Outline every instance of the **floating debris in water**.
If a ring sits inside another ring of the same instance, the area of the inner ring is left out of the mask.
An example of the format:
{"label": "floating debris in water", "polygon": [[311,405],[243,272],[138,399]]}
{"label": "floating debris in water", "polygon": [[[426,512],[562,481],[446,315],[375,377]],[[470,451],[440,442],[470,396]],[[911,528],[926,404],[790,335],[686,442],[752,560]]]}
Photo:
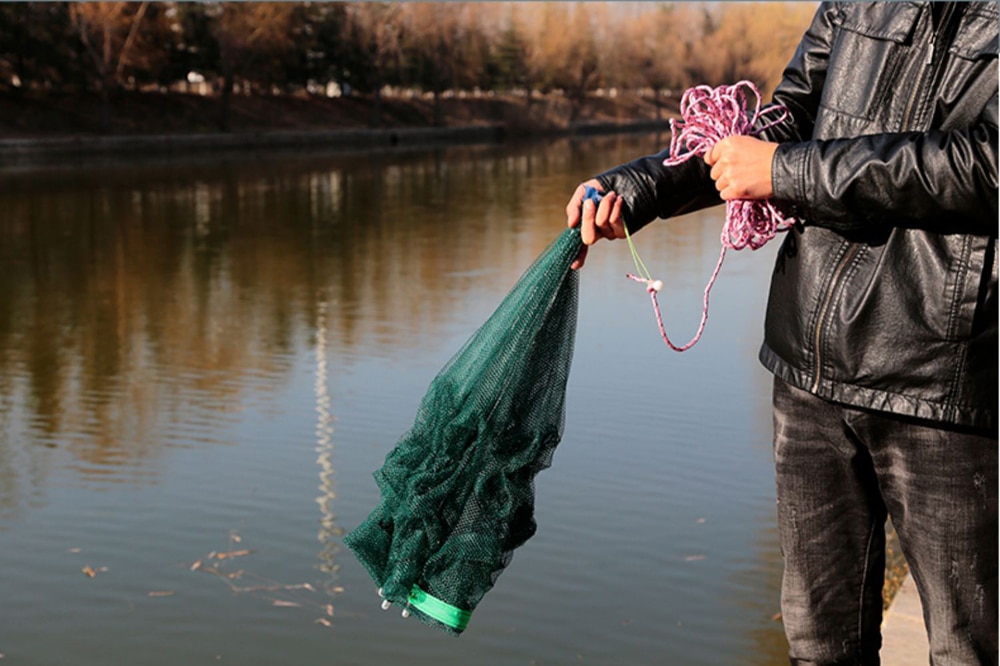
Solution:
{"label": "floating debris in water", "polygon": [[272,600],[272,605],[279,607],[301,607],[302,604],[296,602],[277,599]]}
{"label": "floating debris in water", "polygon": [[[278,593],[273,596],[262,595],[273,607],[296,608],[312,607],[319,612],[320,616],[315,622],[331,628],[333,624],[327,617],[333,617],[334,609],[332,604],[304,593],[316,594],[323,593],[329,598],[345,591],[342,586],[323,586],[320,590],[312,582],[286,583],[267,579],[248,571],[246,567],[229,570],[229,562],[252,555],[257,551],[253,548],[233,549],[233,545],[243,542],[242,536],[231,530],[228,536],[229,549],[224,551],[212,551],[189,565],[189,571],[213,575],[224,582],[233,594]],[[174,591],[170,591],[162,594],[149,593],[149,596],[166,596]]]}

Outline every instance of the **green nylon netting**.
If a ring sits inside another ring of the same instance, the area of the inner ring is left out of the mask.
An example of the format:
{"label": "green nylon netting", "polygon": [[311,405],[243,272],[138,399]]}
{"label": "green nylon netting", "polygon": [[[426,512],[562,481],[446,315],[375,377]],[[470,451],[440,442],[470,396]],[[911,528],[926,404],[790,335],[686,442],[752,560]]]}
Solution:
{"label": "green nylon netting", "polygon": [[492,315],[435,377],[420,405],[412,428],[402,436],[375,475],[382,501],[365,521],[344,538],[375,581],[385,599],[412,612],[424,621],[458,636],[465,628],[470,615],[510,561],[514,550],[534,535],[534,476],[549,466],[563,430],[565,391],[573,354],[577,309],[578,275],[569,267],[581,247],[579,229],[567,229],[531,265]]}

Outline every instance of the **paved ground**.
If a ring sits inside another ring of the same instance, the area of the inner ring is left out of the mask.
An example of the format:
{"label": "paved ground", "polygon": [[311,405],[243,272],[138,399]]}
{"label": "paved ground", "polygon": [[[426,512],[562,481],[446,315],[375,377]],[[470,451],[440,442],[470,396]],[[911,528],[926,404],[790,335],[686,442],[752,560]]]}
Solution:
{"label": "paved ground", "polygon": [[883,644],[881,652],[881,662],[883,666],[926,666],[929,662],[929,650],[919,597],[912,576],[908,576],[896,594],[890,607],[883,620],[882,630],[883,636]]}

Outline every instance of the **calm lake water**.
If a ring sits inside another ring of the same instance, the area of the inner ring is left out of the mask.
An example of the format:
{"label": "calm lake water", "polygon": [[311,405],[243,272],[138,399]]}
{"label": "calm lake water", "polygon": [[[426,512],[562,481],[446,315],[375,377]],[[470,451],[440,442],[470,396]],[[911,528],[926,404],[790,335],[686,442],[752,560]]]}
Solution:
{"label": "calm lake water", "polygon": [[[0,177],[0,654],[12,665],[371,664],[666,664],[679,666],[786,663],[778,606],[780,570],[771,471],[770,376],[756,363],[767,285],[776,247],[729,255],[713,294],[711,316],[701,343],[680,355],[661,342],[645,290],[623,276],[633,268],[625,242],[596,246],[583,272],[576,352],[568,389],[566,430],[552,467],[537,477],[537,535],[521,548],[458,640],[379,606],[374,585],[341,540],[379,501],[372,473],[409,425],[430,379],[492,311],[527,266],[564,227],[564,204],[577,182],[606,167],[659,149],[666,136],[628,136],[375,154],[240,155],[230,158],[7,169]],[[685,342],[698,325],[702,289],[717,259],[721,208],[657,224],[635,237],[645,263],[666,286],[660,297],[669,332]]]}

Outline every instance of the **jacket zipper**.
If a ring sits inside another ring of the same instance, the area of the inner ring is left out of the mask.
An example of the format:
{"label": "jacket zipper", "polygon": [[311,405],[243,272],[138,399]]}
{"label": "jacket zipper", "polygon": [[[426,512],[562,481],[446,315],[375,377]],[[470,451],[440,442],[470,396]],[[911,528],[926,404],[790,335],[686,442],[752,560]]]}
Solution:
{"label": "jacket zipper", "polygon": [[939,65],[943,60],[937,47],[939,37],[943,37],[945,33],[949,28],[954,10],[953,4],[949,3],[944,9],[937,25],[932,24],[929,47],[925,62],[925,68],[921,72],[909,98],[902,119],[907,123],[913,120],[912,115],[914,111],[914,106],[921,91],[927,92],[922,83],[925,77],[925,73],[929,67],[931,74],[930,82],[932,90],[938,77]]}
{"label": "jacket zipper", "polygon": [[836,290],[837,282],[849,263],[857,253],[859,248],[857,244],[851,243],[847,250],[838,263],[831,279],[817,322],[814,335],[815,358],[814,375],[814,381],[810,392],[817,393],[819,389],[822,371],[822,357],[821,344],[825,321]]}

